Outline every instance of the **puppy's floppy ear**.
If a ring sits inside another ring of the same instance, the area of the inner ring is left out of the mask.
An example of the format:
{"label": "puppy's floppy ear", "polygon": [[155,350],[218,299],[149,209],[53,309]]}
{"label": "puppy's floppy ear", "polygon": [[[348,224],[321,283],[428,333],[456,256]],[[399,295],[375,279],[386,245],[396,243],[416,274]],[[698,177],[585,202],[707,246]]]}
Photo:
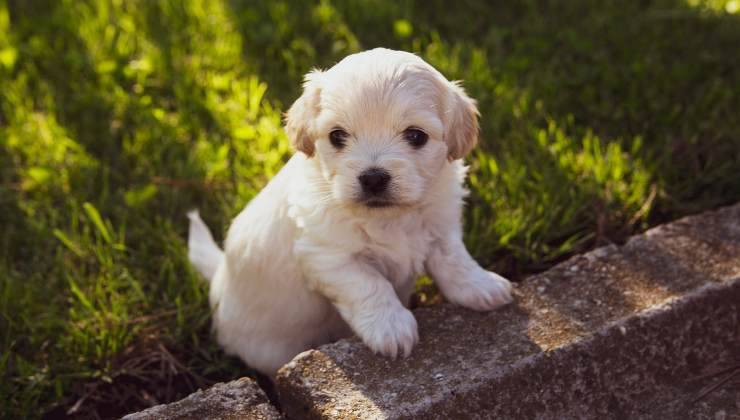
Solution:
{"label": "puppy's floppy ear", "polygon": [[314,151],[314,135],[312,127],[320,109],[321,81],[322,70],[314,69],[305,76],[302,95],[296,100],[285,115],[285,129],[289,139],[295,149],[304,153],[309,157],[313,155]]}
{"label": "puppy's floppy ear", "polygon": [[476,106],[476,101],[467,95],[459,82],[447,82],[448,88],[448,96],[446,101],[444,122],[445,120],[445,141],[448,147],[448,159],[453,160],[462,158],[468,154],[477,144],[479,133],[479,125],[478,120],[479,112]]}

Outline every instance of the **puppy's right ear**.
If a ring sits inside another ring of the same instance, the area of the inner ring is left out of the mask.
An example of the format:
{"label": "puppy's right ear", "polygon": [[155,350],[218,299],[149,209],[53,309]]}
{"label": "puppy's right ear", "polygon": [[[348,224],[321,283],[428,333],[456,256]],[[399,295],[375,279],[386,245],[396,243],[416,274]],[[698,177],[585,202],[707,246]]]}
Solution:
{"label": "puppy's right ear", "polygon": [[474,147],[478,141],[479,131],[479,125],[478,120],[479,112],[476,106],[476,101],[469,97],[461,86],[459,82],[448,82],[448,87],[449,97],[448,97],[446,129],[445,135],[448,146],[450,160],[460,159],[466,156]]}
{"label": "puppy's right ear", "polygon": [[322,70],[313,70],[304,77],[303,93],[293,104],[285,115],[285,130],[294,148],[310,157],[314,154],[314,141],[313,124],[320,110],[321,80]]}

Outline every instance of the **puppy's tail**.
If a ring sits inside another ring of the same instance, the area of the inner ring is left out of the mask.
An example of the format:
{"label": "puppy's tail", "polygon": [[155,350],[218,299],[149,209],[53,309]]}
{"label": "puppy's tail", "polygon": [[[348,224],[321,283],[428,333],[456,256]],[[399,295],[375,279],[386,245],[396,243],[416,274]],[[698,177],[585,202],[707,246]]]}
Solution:
{"label": "puppy's tail", "polygon": [[188,253],[189,259],[199,273],[203,276],[210,282],[214,276],[219,266],[223,261],[224,257],[224,253],[215,242],[211,233],[200,217],[197,210],[192,210],[186,214],[190,220],[188,243]]}

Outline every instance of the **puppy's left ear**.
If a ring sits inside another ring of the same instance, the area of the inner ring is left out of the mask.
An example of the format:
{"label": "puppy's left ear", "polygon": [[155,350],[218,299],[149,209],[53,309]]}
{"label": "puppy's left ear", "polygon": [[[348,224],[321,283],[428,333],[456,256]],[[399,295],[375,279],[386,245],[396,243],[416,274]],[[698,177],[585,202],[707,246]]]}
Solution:
{"label": "puppy's left ear", "polygon": [[313,155],[315,147],[314,142],[313,124],[320,111],[321,80],[322,71],[315,69],[308,73],[304,78],[303,91],[302,95],[295,101],[285,115],[285,130],[291,142],[295,149],[304,153],[309,157]]}
{"label": "puppy's left ear", "polygon": [[476,105],[476,101],[467,95],[459,82],[448,82],[448,95],[445,110],[445,141],[448,147],[448,159],[453,160],[460,159],[464,157],[474,148],[478,141],[479,133],[479,124],[478,122],[479,112]]}

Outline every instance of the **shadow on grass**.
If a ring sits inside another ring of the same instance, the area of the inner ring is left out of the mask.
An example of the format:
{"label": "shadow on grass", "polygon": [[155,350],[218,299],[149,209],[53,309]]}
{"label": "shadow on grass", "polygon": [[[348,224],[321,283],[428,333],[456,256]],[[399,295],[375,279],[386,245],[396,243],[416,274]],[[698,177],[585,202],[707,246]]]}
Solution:
{"label": "shadow on grass", "polygon": [[[740,178],[730,175],[740,171],[740,123],[735,116],[740,105],[736,92],[740,82],[740,73],[734,70],[739,57],[734,46],[740,44],[740,17],[689,6],[683,1],[666,0],[653,2],[629,1],[574,1],[561,4],[544,1],[536,1],[515,5],[511,2],[488,2],[468,1],[444,14],[434,13],[435,6],[444,7],[443,2],[433,1],[415,9],[413,14],[421,21],[420,25],[435,29],[442,40],[450,43],[463,42],[485,49],[501,77],[527,89],[535,99],[542,101],[547,112],[559,122],[572,117],[578,130],[592,130],[602,136],[630,142],[636,137],[642,138],[646,146],[642,152],[642,161],[651,162],[651,168],[662,189],[663,196],[657,202],[655,215],[659,220],[728,203],[740,198]],[[481,105],[495,107],[494,100]],[[462,19],[468,23],[464,27],[458,24]]]}

